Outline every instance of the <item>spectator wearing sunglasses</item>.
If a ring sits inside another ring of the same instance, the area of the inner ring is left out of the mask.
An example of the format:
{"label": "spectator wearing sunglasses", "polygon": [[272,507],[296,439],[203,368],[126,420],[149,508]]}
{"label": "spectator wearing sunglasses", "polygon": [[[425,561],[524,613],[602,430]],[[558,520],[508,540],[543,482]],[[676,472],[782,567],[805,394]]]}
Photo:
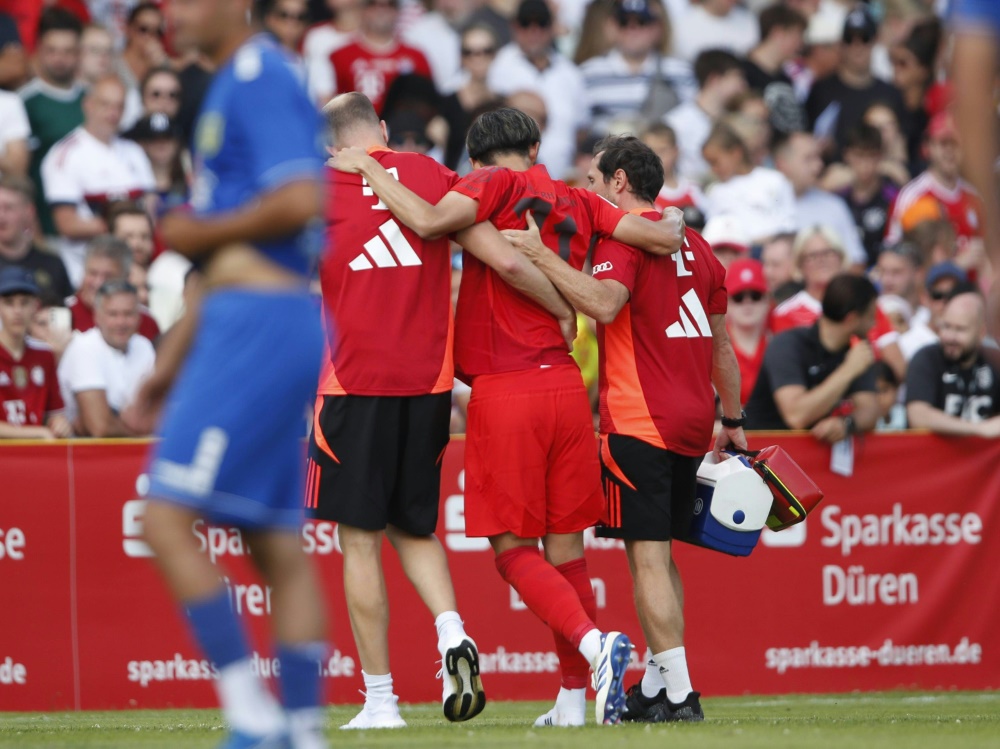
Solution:
{"label": "spectator wearing sunglasses", "polygon": [[915,317],[922,320],[936,333],[940,333],[941,319],[947,301],[958,286],[968,284],[968,277],[964,270],[950,261],[936,263],[928,270],[925,282],[924,292],[922,296],[923,307],[916,313]]}
{"label": "spectator wearing sunglasses", "polygon": [[761,262],[750,258],[739,258],[730,265],[726,277],[726,287],[729,297],[726,315],[726,327],[739,365],[741,386],[740,403],[748,403],[763,362],[768,339],[767,323],[770,310],[770,300]]}
{"label": "spectator wearing sunglasses", "polygon": [[170,67],[158,67],[150,70],[142,80],[140,90],[143,111],[143,115],[162,114],[169,118],[176,118],[179,112],[182,98],[182,87],[179,75]]}
{"label": "spectator wearing sunglasses", "polygon": [[151,70],[165,64],[168,59],[163,45],[164,27],[164,18],[159,5],[152,2],[141,2],[130,11],[125,29],[125,47],[116,63],[116,72],[126,86],[125,112],[122,116],[121,130],[129,129],[142,115],[142,102],[139,84]]}
{"label": "spectator wearing sunglasses", "polygon": [[290,54],[299,60],[303,41],[309,22],[309,13],[305,0],[269,0],[264,3],[263,18],[263,26],[279,43]]}

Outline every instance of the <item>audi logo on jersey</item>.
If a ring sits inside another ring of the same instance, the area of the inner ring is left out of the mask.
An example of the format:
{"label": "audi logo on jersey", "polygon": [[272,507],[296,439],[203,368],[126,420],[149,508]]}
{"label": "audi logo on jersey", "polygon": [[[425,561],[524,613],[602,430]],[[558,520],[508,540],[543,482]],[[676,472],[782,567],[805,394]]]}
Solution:
{"label": "audi logo on jersey", "polygon": [[613,264],[609,261],[607,261],[593,266],[592,275],[596,276],[599,273],[609,271],[613,269]]}

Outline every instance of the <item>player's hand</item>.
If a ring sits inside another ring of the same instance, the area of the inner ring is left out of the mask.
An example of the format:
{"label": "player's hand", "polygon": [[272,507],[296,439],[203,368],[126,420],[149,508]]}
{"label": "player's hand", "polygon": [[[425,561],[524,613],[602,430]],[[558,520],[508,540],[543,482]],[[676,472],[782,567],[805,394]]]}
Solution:
{"label": "player's hand", "polygon": [[373,160],[372,158],[364,148],[358,147],[339,148],[327,162],[330,167],[343,172],[357,174],[361,174],[366,164]]}
{"label": "player's hand", "polygon": [[661,221],[668,222],[673,230],[679,235],[682,246],[685,237],[686,225],[684,219],[684,215],[682,210],[673,206],[671,206],[663,209]]}
{"label": "player's hand", "polygon": [[571,316],[566,318],[559,319],[560,329],[569,351],[571,354],[574,349],[574,343],[578,334],[577,319],[575,313]]}
{"label": "player's hand", "polygon": [[819,441],[831,444],[838,442],[847,436],[847,430],[843,417],[837,416],[830,416],[815,424],[810,431],[813,437]]}
{"label": "player's hand", "polygon": [[551,252],[545,246],[540,237],[540,231],[530,210],[524,213],[527,226],[527,230],[513,230],[509,229],[501,231],[511,244],[535,264],[543,257],[543,253]]}
{"label": "player's hand", "polygon": [[56,414],[49,419],[47,426],[53,437],[60,439],[65,439],[73,436],[72,426],[67,418],[61,414]]}
{"label": "player's hand", "polygon": [[988,439],[995,439],[1000,438],[1000,416],[995,416],[980,422],[977,426],[977,432],[978,436]]}
{"label": "player's hand", "polygon": [[846,356],[843,364],[851,375],[851,379],[855,379],[865,373],[875,362],[875,356],[873,348],[868,340],[859,340],[851,347]]}
{"label": "player's hand", "polygon": [[203,222],[196,218],[186,211],[178,210],[167,214],[160,220],[160,229],[163,240],[168,247],[183,255],[190,256],[204,249],[204,231]]}
{"label": "player's hand", "polygon": [[125,408],[121,415],[121,419],[124,425],[135,435],[147,435],[152,434],[170,386],[169,382],[154,373],[142,383],[132,403]]}
{"label": "player's hand", "polygon": [[732,447],[736,449],[745,451],[749,448],[744,431],[742,427],[728,427],[722,426],[717,434],[713,452],[716,460],[720,463],[723,459],[722,450]]}

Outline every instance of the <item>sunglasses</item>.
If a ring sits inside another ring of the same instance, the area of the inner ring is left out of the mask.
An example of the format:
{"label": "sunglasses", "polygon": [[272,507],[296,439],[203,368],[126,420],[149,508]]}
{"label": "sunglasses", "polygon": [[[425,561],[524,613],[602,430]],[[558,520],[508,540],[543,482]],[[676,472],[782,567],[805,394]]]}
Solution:
{"label": "sunglasses", "polygon": [[279,19],[287,21],[294,21],[298,23],[306,23],[308,20],[308,13],[295,13],[282,10],[279,10],[274,13]]}
{"label": "sunglasses", "polygon": [[148,94],[151,98],[156,99],[166,98],[174,100],[180,99],[181,92],[177,89],[169,90],[154,90],[149,90]]}
{"label": "sunglasses", "polygon": [[159,26],[137,24],[135,27],[135,31],[141,35],[162,37],[164,33],[163,27]]}
{"label": "sunglasses", "polygon": [[536,19],[529,19],[518,23],[518,26],[522,29],[526,30],[532,28],[537,28],[543,30],[549,30],[552,26],[552,21],[544,21]]}
{"label": "sunglasses", "polygon": [[932,300],[937,301],[941,301],[946,300],[951,292],[949,291],[942,291],[939,290],[935,291],[930,291],[929,296]]}
{"label": "sunglasses", "polygon": [[859,42],[862,44],[867,45],[872,43],[875,37],[865,34],[848,34],[843,37],[843,43],[849,46]]}
{"label": "sunglasses", "polygon": [[737,304],[741,304],[748,300],[755,303],[759,302],[764,298],[764,294],[758,291],[744,291],[731,295],[731,299]]}
{"label": "sunglasses", "polygon": [[830,258],[835,255],[840,255],[839,251],[833,248],[828,247],[823,249],[815,250],[807,254],[803,254],[802,259],[802,263],[814,262],[820,259]]}
{"label": "sunglasses", "polygon": [[627,28],[633,26],[644,28],[652,24],[653,20],[640,15],[628,14],[630,15],[620,16],[617,19],[617,24],[622,28]]}
{"label": "sunglasses", "polygon": [[461,47],[461,55],[464,57],[487,56],[492,56],[496,54],[496,49],[493,47],[488,47],[476,49]]}

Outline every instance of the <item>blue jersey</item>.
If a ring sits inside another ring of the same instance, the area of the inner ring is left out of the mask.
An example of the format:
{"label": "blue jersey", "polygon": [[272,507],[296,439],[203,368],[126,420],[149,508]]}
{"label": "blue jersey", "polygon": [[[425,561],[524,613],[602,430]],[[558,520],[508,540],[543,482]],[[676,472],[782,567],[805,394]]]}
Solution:
{"label": "blue jersey", "polygon": [[951,4],[950,20],[954,30],[958,31],[987,34],[996,37],[1000,37],[1000,2],[996,0],[954,0]]}
{"label": "blue jersey", "polygon": [[[197,214],[206,216],[234,210],[285,184],[303,179],[322,180],[323,155],[321,118],[307,95],[296,64],[268,35],[258,34],[247,41],[216,74],[203,102],[195,132],[194,147],[195,172],[191,203]],[[322,243],[322,226],[318,225],[270,242],[254,242],[255,246],[272,261],[299,274],[306,274]]]}

